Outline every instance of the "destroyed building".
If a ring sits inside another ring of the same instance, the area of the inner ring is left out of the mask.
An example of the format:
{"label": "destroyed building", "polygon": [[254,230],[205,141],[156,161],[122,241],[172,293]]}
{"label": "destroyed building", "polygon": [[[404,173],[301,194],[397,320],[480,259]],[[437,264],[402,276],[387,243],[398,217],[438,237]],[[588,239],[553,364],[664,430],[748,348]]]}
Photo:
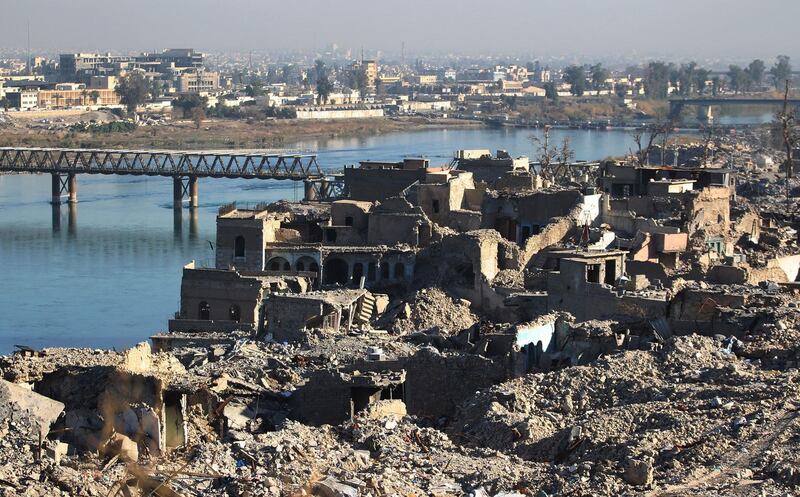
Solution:
{"label": "destroyed building", "polygon": [[[601,163],[596,184],[543,180],[525,158],[463,150],[451,165],[432,168],[427,158],[389,162],[365,161],[342,172],[344,197],[246,206],[226,205],[218,211],[213,263],[189,262],[183,268],[179,308],[164,332],[125,352],[26,348],[0,359],[0,458],[0,495],[17,495],[28,485],[39,494],[118,495],[334,496],[449,495],[634,495],[687,489],[683,495],[737,495],[742,479],[770,496],[797,491],[797,388],[800,359],[798,304],[800,268],[796,220],[766,199],[775,192],[753,177],[752,158],[722,143],[715,150],[715,165],[641,166],[623,161]],[[19,461],[7,456],[15,451],[26,454]]]}

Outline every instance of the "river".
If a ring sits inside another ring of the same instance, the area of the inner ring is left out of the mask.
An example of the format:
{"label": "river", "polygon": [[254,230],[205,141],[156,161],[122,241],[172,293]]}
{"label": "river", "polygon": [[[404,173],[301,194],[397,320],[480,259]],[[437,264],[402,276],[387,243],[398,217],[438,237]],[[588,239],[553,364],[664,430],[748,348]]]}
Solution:
{"label": "river", "polygon": [[[187,208],[176,218],[172,206],[172,182],[170,178],[78,175],[78,204],[53,209],[50,204],[50,175],[0,175],[0,283],[0,353],[8,353],[16,343],[33,347],[64,346],[107,348],[124,348],[166,329],[167,320],[179,309],[181,268],[190,260],[210,260],[213,256],[211,245],[215,238],[215,218],[218,206],[233,201],[249,203],[302,198],[303,185],[286,181],[211,179],[200,179],[200,206],[192,215]],[[530,136],[541,131],[522,129],[447,129],[396,133],[364,137],[305,141],[297,144],[298,148],[317,151],[319,164],[329,170],[367,160],[397,160],[407,156],[427,156],[435,166],[448,163],[456,150],[466,148],[506,149],[513,155],[534,155]],[[568,136],[578,159],[591,160],[623,154],[633,147],[630,134],[624,131],[554,130],[550,136],[557,142]]]}

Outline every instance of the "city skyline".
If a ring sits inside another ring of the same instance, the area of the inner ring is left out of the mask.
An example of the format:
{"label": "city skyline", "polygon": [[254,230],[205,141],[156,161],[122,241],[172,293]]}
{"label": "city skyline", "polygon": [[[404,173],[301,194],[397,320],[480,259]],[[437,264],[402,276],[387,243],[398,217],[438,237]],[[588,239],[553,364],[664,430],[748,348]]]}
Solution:
{"label": "city skyline", "polygon": [[[541,55],[567,56],[577,60],[612,56],[621,57],[727,58],[770,57],[776,54],[799,55],[792,37],[793,21],[800,13],[800,4],[774,0],[758,4],[736,0],[713,0],[701,3],[680,0],[662,5],[643,5],[633,0],[541,2],[509,1],[504,9],[487,9],[485,4],[473,0],[428,2],[409,0],[401,10],[354,0],[347,9],[327,1],[315,0],[276,5],[242,0],[223,3],[209,0],[163,4],[152,0],[119,4],[110,10],[95,0],[79,0],[65,4],[50,0],[37,3],[8,3],[0,24],[0,47],[26,49],[28,42],[27,26],[30,21],[30,45],[34,50],[61,49],[68,51],[151,51],[163,47],[194,47],[207,52],[231,52],[252,50],[261,52],[314,51],[336,42],[340,47],[399,54],[403,45],[407,56],[431,54]],[[93,21],[87,29],[73,29],[83,21],[89,12]],[[120,29],[120,20],[139,29]]]}

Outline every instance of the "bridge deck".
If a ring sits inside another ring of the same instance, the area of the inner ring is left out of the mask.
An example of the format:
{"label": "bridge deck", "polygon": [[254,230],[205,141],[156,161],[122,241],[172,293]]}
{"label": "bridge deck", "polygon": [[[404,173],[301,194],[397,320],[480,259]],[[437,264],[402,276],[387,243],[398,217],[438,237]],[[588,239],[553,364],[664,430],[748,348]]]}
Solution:
{"label": "bridge deck", "polygon": [[279,153],[274,151],[238,150],[134,150],[100,149],[34,148],[0,147],[0,171],[56,173],[138,175],[176,177],[202,177],[262,179],[281,179],[300,180],[322,176],[315,154]]}
{"label": "bridge deck", "polygon": [[[673,98],[668,100],[670,104],[693,105],[726,105],[731,104],[754,105],[776,105],[783,104],[784,99],[754,98],[717,98],[711,97],[709,98]],[[788,99],[788,103],[795,105],[800,104],[800,99]]]}

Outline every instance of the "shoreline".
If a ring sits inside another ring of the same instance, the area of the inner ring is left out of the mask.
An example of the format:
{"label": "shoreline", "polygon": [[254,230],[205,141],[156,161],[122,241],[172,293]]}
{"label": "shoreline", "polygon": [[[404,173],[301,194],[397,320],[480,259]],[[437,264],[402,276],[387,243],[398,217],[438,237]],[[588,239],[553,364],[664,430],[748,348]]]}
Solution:
{"label": "shoreline", "polygon": [[255,122],[243,120],[209,119],[203,122],[199,128],[189,121],[175,121],[163,126],[140,126],[134,132],[116,133],[100,133],[78,132],[67,129],[40,129],[25,125],[0,130],[0,147],[119,148],[166,149],[255,149],[286,148],[306,140],[374,136],[396,132],[423,131],[437,129],[477,129],[487,127],[483,122],[460,119],[431,119],[415,117],[375,118],[340,120],[280,120]]}

